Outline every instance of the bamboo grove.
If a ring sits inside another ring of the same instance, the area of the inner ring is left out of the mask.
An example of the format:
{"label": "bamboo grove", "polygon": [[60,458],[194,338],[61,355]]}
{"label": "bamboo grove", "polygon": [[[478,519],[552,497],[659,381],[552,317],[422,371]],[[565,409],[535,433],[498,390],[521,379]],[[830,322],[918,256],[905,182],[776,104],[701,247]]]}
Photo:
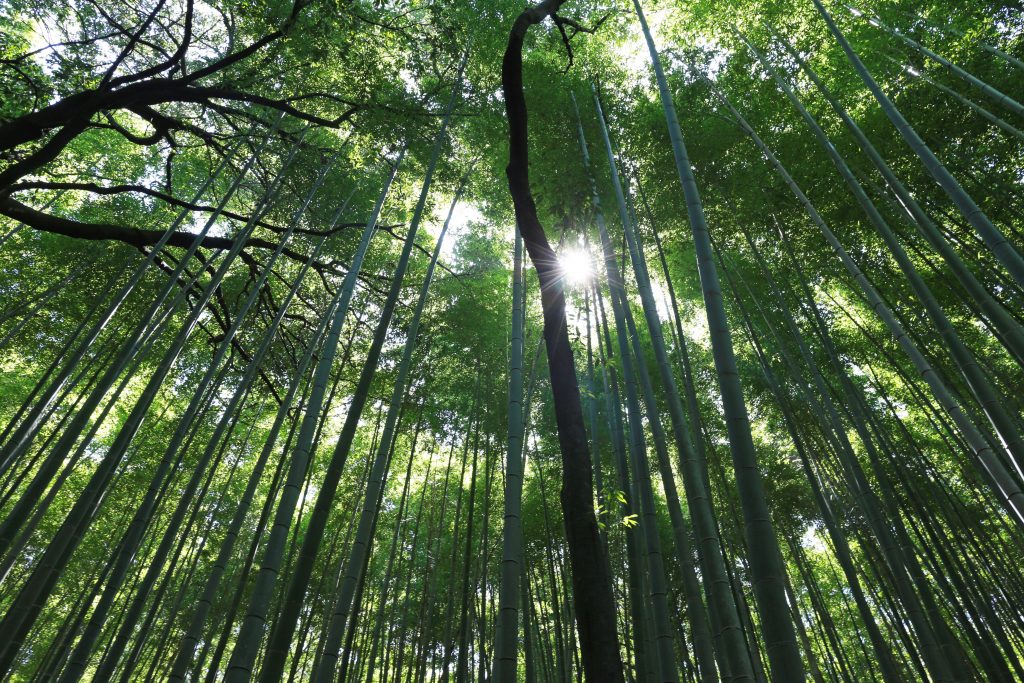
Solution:
{"label": "bamboo grove", "polygon": [[632,682],[1024,682],[1024,12],[1009,3],[887,0],[544,0],[533,5],[505,0],[143,0],[17,0],[0,6],[0,673],[2,681]]}

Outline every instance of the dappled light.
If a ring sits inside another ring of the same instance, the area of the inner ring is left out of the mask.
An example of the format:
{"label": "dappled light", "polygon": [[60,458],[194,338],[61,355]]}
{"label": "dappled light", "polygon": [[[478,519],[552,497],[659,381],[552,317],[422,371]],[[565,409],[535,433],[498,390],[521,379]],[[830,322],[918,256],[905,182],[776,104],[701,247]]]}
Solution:
{"label": "dappled light", "polygon": [[1024,15],[1012,6],[969,0],[487,0],[326,2],[322,0],[22,0],[0,4],[0,681],[31,682],[596,683],[867,683],[1024,681]]}

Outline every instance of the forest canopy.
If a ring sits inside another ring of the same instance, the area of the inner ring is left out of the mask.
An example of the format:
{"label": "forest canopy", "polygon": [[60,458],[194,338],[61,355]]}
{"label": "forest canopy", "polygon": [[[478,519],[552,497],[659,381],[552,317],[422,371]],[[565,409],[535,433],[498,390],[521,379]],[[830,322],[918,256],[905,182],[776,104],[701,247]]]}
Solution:
{"label": "forest canopy", "polygon": [[0,4],[0,681],[526,681],[856,683],[1024,681],[1024,12],[1018,4],[963,0],[448,0],[13,0]]}

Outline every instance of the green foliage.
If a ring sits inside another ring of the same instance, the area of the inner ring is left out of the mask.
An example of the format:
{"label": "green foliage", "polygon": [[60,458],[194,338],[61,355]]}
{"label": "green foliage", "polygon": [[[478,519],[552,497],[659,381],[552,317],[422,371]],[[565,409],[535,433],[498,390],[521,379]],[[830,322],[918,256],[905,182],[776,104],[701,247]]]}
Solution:
{"label": "green foliage", "polygon": [[[0,468],[0,514],[6,521],[83,401],[166,285],[185,248],[164,246],[109,322],[103,316],[154,244],[135,241],[140,231],[200,233],[251,152],[267,144],[211,228],[212,237],[239,240],[279,172],[283,181],[174,364],[29,632],[4,659],[14,681],[60,673],[89,618],[129,521],[149,495],[156,505],[109,614],[125,613],[146,570],[156,566],[159,578],[114,668],[133,679],[160,674],[172,659],[239,508],[243,522],[189,671],[224,674],[289,457],[311,374],[297,371],[355,254],[360,234],[399,148],[409,146],[362,269],[329,384],[329,399],[291,526],[284,573],[292,567],[379,317],[459,60],[469,50],[466,80],[375,379],[335,498],[287,663],[296,680],[309,678],[343,571],[416,297],[447,205],[465,175],[466,188],[426,304],[353,632],[350,666],[367,682],[381,679],[384,666],[438,677],[468,647],[480,669],[490,668],[501,558],[514,219],[505,175],[507,130],[499,80],[505,41],[522,2],[313,2],[229,1],[198,4],[186,58],[149,79],[180,79],[280,29],[282,36],[197,82],[244,96],[179,96],[143,106],[126,102],[95,110],[55,155],[0,186],[0,412],[1,448],[95,323],[103,323],[16,458]],[[867,680],[879,670],[836,543],[801,461],[801,448],[848,548],[868,606],[905,680],[924,680],[916,662],[926,645],[911,623],[850,466],[860,467],[911,574],[914,564],[936,603],[927,620],[945,625],[979,681],[1019,668],[1021,527],[1003,507],[964,438],[796,200],[714,93],[726,95],[790,172],[1018,482],[1021,462],[1000,446],[979,403],[887,248],[800,117],[733,29],[739,29],[779,69],[866,189],[1020,430],[1024,368],[899,204],[835,112],[775,39],[782,34],[821,76],[995,301],[1019,325],[1024,296],[896,132],[808,2],[663,1],[647,4],[716,247],[737,294],[722,285],[759,469],[805,635],[800,649],[826,680]],[[591,94],[592,83],[602,99],[657,297],[673,286],[682,341],[666,304],[662,331],[681,392],[686,384],[679,351],[686,344],[700,420],[685,407],[706,467],[726,565],[740,602],[750,602],[753,649],[767,645],[753,595],[737,489],[693,245],[662,112],[632,7],[623,1],[566,3],[560,12],[594,31],[572,37],[573,65],[551,20],[529,34],[523,75],[530,118],[530,172],[541,219],[553,244],[598,244],[588,177],[580,156],[570,93],[576,96],[614,249],[619,259],[659,411],[670,411],[625,248]],[[180,47],[187,2],[52,2],[21,0],[0,7],[0,174],[40,155],[85,104],[26,139],[16,139],[16,126],[77,94],[103,88],[105,71],[123,50],[114,78],[142,74]],[[1024,246],[1020,185],[1024,143],[896,63],[941,83],[1021,129],[1021,117],[835,2],[828,8],[888,95],[1016,249]],[[524,372],[528,396],[523,503],[525,626],[520,655],[546,681],[578,670],[568,553],[561,512],[559,442],[543,350],[537,280],[527,262]],[[225,253],[224,245],[203,244],[170,292],[190,292],[132,358],[121,394],[106,393],[72,452],[55,455],[56,472],[27,507],[39,516],[13,522],[0,585],[0,611],[7,613],[89,483]],[[614,425],[601,375],[616,370],[621,401],[623,362],[585,319],[583,287],[566,289],[582,399],[597,405],[597,424],[586,424],[605,483],[593,500],[615,579],[621,634],[637,667],[634,614],[627,539],[640,540],[643,520],[615,479]],[[889,0],[861,6],[1012,98],[1024,99],[1022,71],[981,44],[1024,58],[1021,15],[995,3]],[[292,282],[326,235],[256,375],[193,498],[183,490]],[[176,451],[166,480],[153,477],[201,378],[223,343],[230,345],[220,380]],[[691,641],[679,558],[665,551],[680,661]],[[250,503],[243,496],[282,400],[294,382],[297,390]],[[224,337],[289,225],[296,228],[234,340]],[[469,630],[456,632],[468,515],[473,514]],[[105,620],[85,671],[93,675],[122,624]],[[656,533],[673,548],[673,532],[656,472]],[[35,219],[22,224],[10,201],[22,202],[70,229]],[[810,365],[820,372],[840,422],[829,422]],[[297,210],[328,159],[334,163],[306,212]],[[475,449],[480,457],[472,512],[468,466]],[[188,513],[181,529],[166,527],[182,500]],[[129,50],[131,35],[155,9],[155,20]],[[173,536],[172,554],[155,556],[164,532]],[[655,229],[665,247],[666,273],[653,246]],[[585,384],[589,334],[595,386]],[[853,461],[844,460],[837,428],[851,443]],[[226,169],[195,197],[225,158]],[[810,353],[806,363],[788,320]],[[472,414],[479,373],[480,410]]]}

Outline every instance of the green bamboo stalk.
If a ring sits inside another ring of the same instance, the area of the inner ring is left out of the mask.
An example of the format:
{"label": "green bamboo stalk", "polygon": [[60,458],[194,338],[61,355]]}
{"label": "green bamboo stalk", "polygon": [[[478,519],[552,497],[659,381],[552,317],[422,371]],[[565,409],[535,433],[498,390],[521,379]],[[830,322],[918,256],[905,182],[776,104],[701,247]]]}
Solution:
{"label": "green bamboo stalk", "polygon": [[[619,396],[616,367],[610,363],[613,351],[602,298],[595,282],[593,288],[598,327],[598,347],[607,414],[612,418],[611,427],[615,469],[620,497],[619,503],[622,519],[632,518],[638,508],[633,503],[633,490],[629,471],[623,425],[625,421]],[[633,664],[637,671],[654,671],[647,653],[642,625],[647,618],[641,601],[643,562],[637,537],[627,528],[625,532],[627,575],[630,597],[628,602],[633,626]],[[631,642],[627,636],[625,643]]]}
{"label": "green bamboo stalk", "polygon": [[912,289],[950,350],[955,364],[964,376],[973,395],[995,429],[1010,460],[1020,474],[1024,474],[1024,443],[1017,426],[1004,407],[1004,401],[997,393],[971,352],[963,342],[886,221],[877,210],[842,157],[829,140],[814,118],[803,106],[789,85],[778,72],[751,43],[741,36],[749,48],[770,73],[805,120],[861,206],[895,258],[901,270],[908,279]]}
{"label": "green bamboo stalk", "polygon": [[633,1],[647,43],[660,94],[677,169],[684,193],[692,231],[714,355],[744,521],[744,527],[752,573],[752,582],[762,621],[762,625],[774,681],[803,680],[804,670],[785,594],[784,564],[768,507],[762,478],[759,470],[730,333],[700,197],[686,150],[674,105],[655,44],[638,0]]}
{"label": "green bamboo stalk", "polygon": [[[62,525],[6,615],[0,629],[7,646],[0,657],[0,670],[7,670],[25,636],[34,623],[74,550],[81,541],[85,529],[101,502],[116,468],[141,425],[147,411],[198,322],[201,314],[221,283],[234,259],[241,250],[256,223],[267,210],[280,185],[283,174],[298,148],[297,144],[292,146],[292,153],[247,224],[203,290],[199,300],[150,378],[131,412]],[[128,359],[128,353],[137,347],[138,339],[134,337],[105,377],[112,382]],[[66,452],[77,431],[77,423],[75,431],[69,429],[54,448],[55,453]],[[193,252],[198,245],[198,237],[189,249]],[[82,425],[89,416],[84,415],[80,421]]]}
{"label": "green bamboo stalk", "polygon": [[[685,416],[666,348],[661,323],[651,285],[645,258],[628,209],[601,103],[595,89],[594,100],[620,216],[656,361],[668,401],[674,440],[681,463],[696,462],[699,468],[705,464],[698,461],[690,438],[691,432]],[[702,597],[692,563],[692,554],[671,467],[664,449],[657,449],[662,482],[675,532],[676,548],[684,584],[688,616],[701,679],[711,681],[717,677],[711,634]],[[634,350],[649,408],[652,424],[657,423],[660,429],[660,421],[652,411],[655,406],[645,364],[634,332]],[[692,466],[686,472],[689,477],[700,476]],[[626,308],[628,324],[632,325],[631,315]]]}
{"label": "green bamboo stalk", "polygon": [[[637,370],[638,359],[629,345],[626,318],[628,304],[625,300],[623,284],[618,273],[618,268],[599,202],[595,180],[591,176],[593,204],[604,255],[605,270],[611,293],[611,301],[626,386],[630,440],[634,478],[639,493],[640,527],[644,540],[646,566],[650,584],[649,598],[654,615],[658,676],[663,681],[677,681],[678,677],[675,661],[672,631],[669,623],[666,582],[660,540],[657,534],[657,524],[646,444],[641,415],[638,380],[644,370]],[[657,413],[647,415],[652,429],[660,429]],[[586,152],[586,142],[582,135],[582,127],[579,123],[581,149]],[[589,170],[589,157],[584,156],[584,165]],[[664,435],[659,432],[659,443],[664,445]]]}
{"label": "green bamboo stalk", "polygon": [[[412,439],[406,472],[403,482],[390,549],[382,583],[381,593],[373,622],[373,635],[371,639],[371,648],[368,659],[366,683],[373,683],[373,677],[377,670],[376,663],[383,638],[382,633],[385,622],[385,612],[390,596],[389,584],[395,575],[394,570],[397,557],[398,544],[405,525],[405,516],[408,503],[413,464],[416,456],[416,448],[423,423],[422,415],[423,405],[421,404]],[[388,651],[386,647],[385,661],[379,670],[384,671],[388,670],[387,659]],[[429,459],[427,476],[429,476]]]}
{"label": "green bamboo stalk", "polygon": [[[302,603],[340,478],[357,428],[360,415],[368,398],[369,390],[401,288],[430,187],[432,175],[437,163],[456,99],[468,55],[468,50],[459,70],[434,147],[421,192],[413,214],[387,297],[344,424],[316,498],[312,515],[307,526],[303,543],[286,592],[284,607],[272,633],[260,680],[272,683],[278,679],[283,669],[297,617]],[[238,672],[230,680],[243,680],[253,664],[251,658],[242,666],[246,654],[236,648],[238,666],[231,667]],[[323,657],[336,660],[336,653],[325,652]],[[323,672],[323,659],[319,670]],[[257,626],[262,630],[262,621]]]}
{"label": "green bamboo stalk", "polygon": [[[84,673],[93,645],[121,587],[145,530],[155,510],[154,493],[168,473],[186,431],[196,415],[197,399],[202,396],[230,348],[248,313],[256,303],[274,265],[332,165],[334,160],[324,165],[299,208],[293,214],[288,229],[279,239],[277,247],[250,288],[249,293],[234,315],[232,323],[225,333],[198,384],[193,401],[186,409],[169,441],[149,488],[128,527],[118,549],[118,560],[108,580],[104,592],[59,682],[66,683],[76,680]],[[311,261],[307,260],[286,301],[276,314],[274,325],[265,332],[260,346],[228,402],[204,452],[193,467],[193,474],[168,525],[168,532],[150,565],[150,570],[125,617],[125,623],[113,645],[115,651],[122,651],[147,594],[161,566],[161,556],[166,553],[186,512],[188,502],[219,442],[255,378],[261,362]],[[114,671],[100,667],[96,674],[108,679]]]}
{"label": "green bamboo stalk", "polygon": [[[945,623],[940,619],[929,622],[925,612],[931,595],[925,582],[914,575],[917,560],[906,547],[900,547],[898,534],[901,524],[897,518],[893,523],[895,534],[883,516],[885,498],[880,499],[866,478],[846,433],[842,420],[831,399],[831,395],[791,319],[786,320],[791,336],[796,342],[805,365],[810,367],[819,399],[824,405],[827,415],[822,415],[814,396],[799,383],[800,390],[820,423],[842,464],[850,486],[881,547],[882,553],[891,572],[901,603],[905,608],[924,649],[923,653],[929,669],[938,680],[962,680],[955,675],[956,664],[940,650],[944,645],[942,638]],[[874,465],[877,455],[873,440],[866,426],[867,418],[858,410],[851,413],[851,421]],[[837,358],[830,340],[823,337],[828,332],[822,328],[823,341],[832,363],[840,375],[845,393],[854,404],[858,404],[858,397]],[[793,374],[797,377],[796,364],[778,340],[777,345]],[[888,477],[876,468],[884,492],[888,484]],[[734,288],[734,295],[746,320],[747,315]],[[890,519],[899,514],[891,509]],[[774,292],[774,281],[769,277],[769,281]]]}
{"label": "green bamboo stalk", "polygon": [[780,43],[809,77],[843,121],[844,125],[853,135],[862,151],[867,155],[906,209],[925,238],[942,257],[956,276],[958,280],[979,307],[999,331],[1004,344],[1019,362],[1024,363],[1024,331],[1000,303],[991,296],[945,239],[934,222],[887,164],[871,142],[813,70],[781,35],[776,34]]}
{"label": "green bamboo stalk", "polygon": [[[182,637],[167,679],[174,681],[185,681],[187,667],[192,663],[196,648],[202,637],[202,631],[218,593],[246,517],[255,495],[267,462],[274,449],[278,435],[288,416],[288,412],[319,344],[326,331],[327,323],[331,318],[330,309],[327,315],[323,316],[305,351],[264,441],[264,445],[251,470],[249,481],[236,507],[236,511],[229,525],[200,597],[188,626]],[[303,281],[301,276],[296,278],[296,283]]]}
{"label": "green bamboo stalk", "polygon": [[952,98],[1008,134],[1018,138],[1024,140],[1024,132],[958,92],[941,83],[932,79],[922,72],[887,55],[883,55],[886,59],[911,76],[929,84]]}
{"label": "green bamboo stalk", "polygon": [[797,198],[813,222],[842,261],[845,268],[858,284],[875,313],[879,316],[910,359],[931,390],[936,399],[950,415],[969,444],[984,471],[991,477],[997,497],[1009,508],[1018,524],[1024,524],[1024,494],[1009,471],[978,429],[964,412],[941,378],[920,352],[873,285],[862,272],[846,251],[810,201],[774,154],[753,130],[737,110],[735,116],[738,124],[751,139]]}
{"label": "green bamboo stalk", "polygon": [[964,217],[1004,267],[1019,287],[1024,287],[1024,259],[998,228],[992,222],[961,185],[943,165],[885,94],[851,46],[828,12],[819,0],[813,0],[815,6],[857,73],[882,107],[884,112],[913,151],[918,155],[928,171],[952,200]]}
{"label": "green bamboo stalk", "polygon": [[506,449],[506,473],[503,503],[502,552],[498,610],[496,625],[494,665],[492,676],[495,683],[515,683],[518,679],[518,650],[521,561],[523,549],[522,533],[523,439],[523,380],[524,326],[523,249],[522,237],[516,229],[514,239],[512,290],[512,313],[509,370],[508,411],[508,433]]}
{"label": "green bamboo stalk", "polygon": [[330,329],[314,371],[313,384],[290,461],[286,482],[274,515],[274,522],[263,553],[262,561],[250,599],[246,615],[236,640],[226,676],[229,681],[248,680],[264,629],[273,591],[283,560],[287,535],[300,495],[300,489],[314,445],[314,438],[342,328],[363,262],[383,206],[405,153],[404,146],[390,170],[365,228],[349,269],[332,303],[333,317]]}
{"label": "green bamboo stalk", "polygon": [[[349,615],[356,583],[360,579],[358,570],[370,553],[372,519],[376,511],[373,504],[383,487],[387,476],[386,450],[381,446],[389,441],[395,430],[398,415],[407,386],[413,353],[417,347],[418,328],[442,245],[464,185],[456,193],[436,244],[421,287],[418,300],[407,331],[407,339],[397,371],[381,441],[371,471],[358,527],[344,578],[340,587],[325,639],[325,651],[318,668],[312,673],[315,680],[330,683],[344,625]],[[417,214],[412,223],[388,300],[391,310],[385,305],[370,353],[374,366],[386,335],[390,314],[393,310],[401,287],[401,279],[408,261],[418,221],[429,188],[430,172],[434,169],[432,163],[426,178]],[[269,663],[265,661],[262,679],[267,683],[277,680]],[[445,130],[443,124],[437,139],[433,161],[436,162]],[[454,104],[454,94],[449,105],[449,115]],[[359,413],[352,406],[348,416]],[[287,623],[286,615],[280,623]],[[456,82],[461,82],[461,74]]]}
{"label": "green bamboo stalk", "polygon": [[905,44],[924,56],[938,63],[951,73],[962,79],[1002,106],[1019,115],[1024,115],[1024,105],[986,83],[940,55],[922,45],[900,31],[885,24],[877,17],[869,17],[863,12],[849,5],[845,5],[848,11],[855,16],[862,17],[871,25],[890,35],[899,39]]}

